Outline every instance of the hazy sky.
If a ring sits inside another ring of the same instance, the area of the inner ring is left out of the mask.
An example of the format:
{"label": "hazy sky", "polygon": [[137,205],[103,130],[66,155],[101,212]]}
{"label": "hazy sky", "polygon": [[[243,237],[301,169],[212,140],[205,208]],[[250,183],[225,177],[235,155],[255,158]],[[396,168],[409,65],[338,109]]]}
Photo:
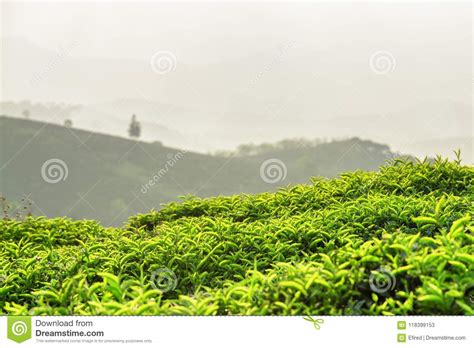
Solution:
{"label": "hazy sky", "polygon": [[[224,2],[193,2],[172,3],[140,2],[70,2],[36,3],[2,2],[2,100],[64,101],[85,104],[100,104],[126,98],[144,99],[164,105],[157,113],[162,116],[138,115],[152,122],[186,133],[197,131],[208,135],[220,133],[221,138],[204,148],[231,147],[246,141],[271,141],[293,136],[336,136],[363,135],[396,145],[418,139],[403,139],[403,129],[410,127],[431,127],[438,122],[448,138],[472,136],[471,100],[472,96],[472,3],[344,2]],[[437,129],[420,136],[425,140],[436,139]],[[266,128],[265,132],[247,127],[252,121]],[[389,133],[396,122],[400,136]],[[381,117],[388,122],[372,123],[373,117]],[[370,122],[361,127],[360,122]]]}
{"label": "hazy sky", "polygon": [[270,49],[284,42],[297,40],[302,45],[323,51],[335,46],[344,46],[348,55],[351,48],[372,45],[376,50],[382,42],[389,48],[405,41],[404,49],[415,48],[432,48],[446,38],[461,43],[471,34],[465,30],[471,25],[472,19],[469,2],[451,4],[447,3],[433,4],[429,2],[408,3],[404,2],[394,4],[378,2],[367,3],[353,2],[275,2],[176,2],[70,2],[8,2],[2,2],[2,36],[17,36],[26,38],[39,45],[53,50],[74,38],[81,42],[70,55],[77,56],[88,56],[120,59],[124,58],[143,59],[156,49],[165,47],[175,51],[186,64],[218,62],[222,59],[237,59]]}

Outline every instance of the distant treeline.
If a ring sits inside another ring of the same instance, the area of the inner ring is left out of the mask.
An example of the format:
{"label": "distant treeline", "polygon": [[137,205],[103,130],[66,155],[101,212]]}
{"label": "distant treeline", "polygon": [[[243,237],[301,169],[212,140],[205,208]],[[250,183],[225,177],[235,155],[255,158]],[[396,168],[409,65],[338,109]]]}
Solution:
{"label": "distant treeline", "polygon": [[[86,218],[96,219],[107,225],[120,225],[128,216],[160,208],[161,204],[179,200],[179,196],[190,195],[204,197],[242,193],[272,192],[283,186],[309,182],[310,177],[334,177],[344,172],[359,170],[375,171],[389,159],[395,156],[386,145],[356,138],[341,140],[323,140],[289,139],[273,144],[245,144],[238,147],[233,156],[214,154],[204,154],[163,146],[160,142],[149,143],[121,137],[107,135],[21,118],[0,117],[0,191],[12,207],[22,208],[29,199],[33,215],[66,216],[79,219]],[[9,210],[9,215],[15,215],[14,211]],[[45,176],[50,174],[56,176],[49,178]]]}

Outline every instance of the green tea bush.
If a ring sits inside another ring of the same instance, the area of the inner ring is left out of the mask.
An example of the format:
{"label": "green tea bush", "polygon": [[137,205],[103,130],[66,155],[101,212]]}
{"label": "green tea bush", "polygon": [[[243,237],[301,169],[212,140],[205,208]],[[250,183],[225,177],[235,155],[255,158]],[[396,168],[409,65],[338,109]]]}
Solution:
{"label": "green tea bush", "polygon": [[474,315],[474,223],[474,168],[439,159],[434,162],[415,162],[396,160],[376,173],[358,172],[342,174],[338,179],[313,178],[312,184],[282,188],[279,192],[202,199],[188,196],[182,203],[170,203],[161,210],[131,217],[124,228],[105,228],[95,222],[26,217],[23,221],[0,220],[0,308],[2,314],[63,315],[334,315]]}

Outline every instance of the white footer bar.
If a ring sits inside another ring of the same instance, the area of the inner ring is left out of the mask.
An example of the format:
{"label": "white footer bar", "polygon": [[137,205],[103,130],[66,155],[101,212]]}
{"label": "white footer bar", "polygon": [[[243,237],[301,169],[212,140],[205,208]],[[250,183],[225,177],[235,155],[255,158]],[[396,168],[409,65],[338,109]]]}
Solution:
{"label": "white footer bar", "polygon": [[473,346],[474,317],[415,316],[411,317],[359,317],[355,316],[339,317],[318,316],[304,319],[304,317],[77,317],[5,317],[0,317],[0,347],[18,347],[18,342],[23,347],[69,347],[74,346],[95,347],[138,346],[161,347],[269,347],[319,347],[323,346],[384,347],[425,346],[454,347]]}

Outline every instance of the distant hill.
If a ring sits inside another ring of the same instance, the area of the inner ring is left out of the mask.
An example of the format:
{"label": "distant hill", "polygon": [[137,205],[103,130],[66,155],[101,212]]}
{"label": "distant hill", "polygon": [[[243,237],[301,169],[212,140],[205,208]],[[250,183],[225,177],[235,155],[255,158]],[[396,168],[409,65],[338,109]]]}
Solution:
{"label": "distant hill", "polygon": [[159,208],[162,203],[178,200],[180,195],[212,196],[273,191],[278,187],[290,184],[305,183],[312,176],[334,177],[342,172],[358,170],[374,171],[388,159],[394,157],[388,146],[357,138],[323,143],[291,141],[255,146],[245,153],[245,145],[235,153],[216,155],[202,154],[163,146],[160,142],[149,143],[30,120],[0,116],[0,191],[14,206],[21,207],[23,198],[33,200],[34,215],[67,216],[78,219],[85,218],[96,219],[107,225],[119,225],[130,215]]}

